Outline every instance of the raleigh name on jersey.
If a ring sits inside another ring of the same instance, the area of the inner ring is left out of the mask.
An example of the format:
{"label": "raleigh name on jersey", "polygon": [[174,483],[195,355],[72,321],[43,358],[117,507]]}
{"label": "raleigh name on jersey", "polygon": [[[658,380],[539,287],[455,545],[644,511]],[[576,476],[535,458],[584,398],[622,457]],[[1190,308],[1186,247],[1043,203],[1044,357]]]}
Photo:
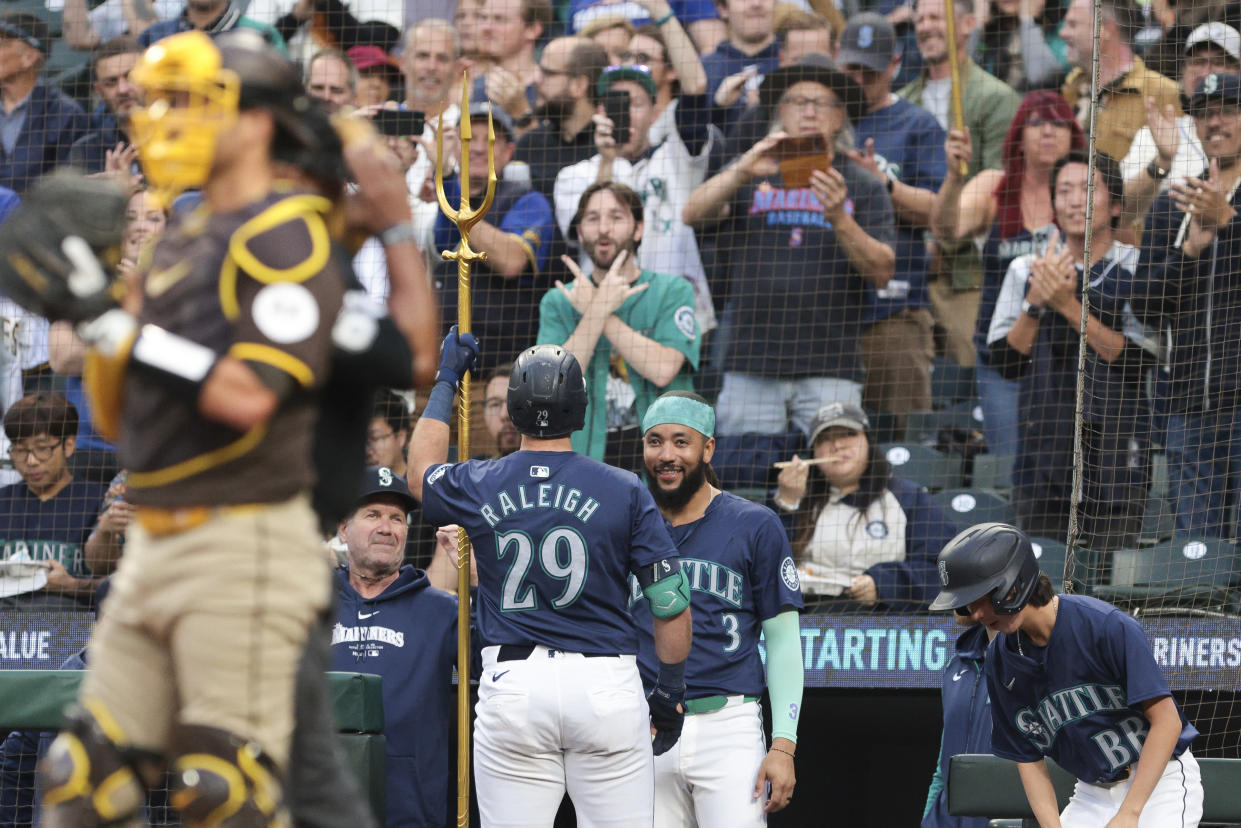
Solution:
{"label": "raleigh name on jersey", "polygon": [[[758,647],[763,622],[789,609],[800,610],[803,605],[799,579],[786,534],[780,520],[770,509],[723,491],[710,502],[702,519],[669,529],[681,555],[681,567],[690,587],[693,628],[693,643],[686,669],[687,699],[721,695],[761,695],[766,684]],[[640,635],[639,666],[645,685],[652,688],[658,667],[653,634],[653,620],[635,577],[630,577],[630,608]]]}
{"label": "raleigh name on jersey", "polygon": [[539,644],[555,649],[595,654],[636,654],[638,637],[625,607],[627,574],[678,554],[650,493],[635,475],[570,452],[520,451],[497,460],[438,465],[426,471],[423,508],[427,520],[438,524],[454,522],[464,526],[472,542],[479,573],[478,627],[483,646],[501,644]]}
{"label": "raleigh name on jersey", "polygon": [[[996,726],[993,732],[993,752],[1000,757],[1028,763],[1048,755],[1079,779],[1091,783],[1111,782],[1137,760],[1150,728],[1140,703],[1172,695],[1138,621],[1109,604],[1089,597],[1062,595],[1049,647],[1035,647],[1026,635],[1020,641],[1026,656],[1019,654],[1011,636],[999,633],[989,647],[984,665]],[[1182,730],[1173,754],[1179,757],[1198,733],[1181,713]]]}

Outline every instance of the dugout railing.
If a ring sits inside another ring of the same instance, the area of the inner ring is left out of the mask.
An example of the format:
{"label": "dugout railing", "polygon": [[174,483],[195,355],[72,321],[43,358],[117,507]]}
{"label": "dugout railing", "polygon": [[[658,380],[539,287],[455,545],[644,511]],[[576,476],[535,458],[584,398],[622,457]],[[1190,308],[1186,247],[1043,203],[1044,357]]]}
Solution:
{"label": "dugout railing", "polygon": [[[347,766],[356,773],[361,787],[381,823],[385,813],[385,738],[383,732],[384,718],[380,676],[366,674],[329,672],[328,677],[330,695]],[[0,730],[4,734],[17,730],[44,731],[59,729],[64,709],[76,699],[83,672],[70,670],[0,670]]]}

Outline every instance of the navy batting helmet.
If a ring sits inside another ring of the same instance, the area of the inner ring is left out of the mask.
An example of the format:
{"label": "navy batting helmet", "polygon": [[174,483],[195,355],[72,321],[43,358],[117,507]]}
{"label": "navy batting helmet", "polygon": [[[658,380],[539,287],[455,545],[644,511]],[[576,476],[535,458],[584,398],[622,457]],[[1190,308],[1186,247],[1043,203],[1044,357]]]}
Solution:
{"label": "navy batting helmet", "polygon": [[573,354],[561,347],[552,345],[540,345],[525,350],[517,359],[510,377],[507,398],[509,416],[515,428],[521,433],[529,436],[546,439],[566,436],[584,427],[587,399],[586,387],[581,367]]}
{"label": "navy batting helmet", "polygon": [[990,596],[992,607],[997,614],[1014,615],[1026,606],[1035,592],[1041,573],[1030,541],[1024,533],[1012,526],[1000,523],[982,523],[963,531],[945,545],[938,557],[938,571],[943,589],[930,606],[931,610],[958,609],[967,606],[985,596]]}

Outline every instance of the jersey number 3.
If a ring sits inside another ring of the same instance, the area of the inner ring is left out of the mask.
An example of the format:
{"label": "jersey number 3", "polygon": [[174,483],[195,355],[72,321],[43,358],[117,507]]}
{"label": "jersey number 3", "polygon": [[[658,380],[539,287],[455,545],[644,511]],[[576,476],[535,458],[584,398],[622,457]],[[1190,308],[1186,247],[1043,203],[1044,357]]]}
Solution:
{"label": "jersey number 3", "polygon": [[[572,605],[579,597],[585,585],[588,568],[588,554],[585,541],[575,530],[565,527],[558,527],[545,534],[538,546],[538,560],[544,573],[554,579],[565,582],[562,593],[550,603],[553,609],[560,610]],[[535,560],[532,538],[520,529],[496,535],[497,557],[502,560],[512,551],[515,555],[504,580],[501,604],[502,611],[520,611],[538,609],[538,597],[534,585],[523,584]],[[567,562],[564,554],[567,550]]]}

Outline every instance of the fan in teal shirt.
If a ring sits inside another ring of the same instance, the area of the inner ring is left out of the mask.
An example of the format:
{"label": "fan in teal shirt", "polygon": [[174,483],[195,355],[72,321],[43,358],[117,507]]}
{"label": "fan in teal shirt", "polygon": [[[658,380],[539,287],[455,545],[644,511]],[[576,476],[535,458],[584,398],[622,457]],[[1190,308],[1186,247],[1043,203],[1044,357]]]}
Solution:
{"label": "fan in teal shirt", "polygon": [[[680,371],[665,387],[660,388],[632,367],[627,368],[628,380],[635,393],[636,415],[639,423],[650,405],[662,392],[674,390],[692,390],[691,372],[698,368],[701,337],[694,315],[694,296],[689,282],[684,277],[642,270],[634,285],[649,284],[646,289],[629,297],[614,314],[636,333],[683,353],[685,360]],[[587,384],[588,402],[585,427],[572,435],[573,450],[602,461],[607,441],[606,397],[611,358],[616,347],[604,334],[600,336],[584,372]],[[541,300],[537,344],[564,345],[577,328],[582,316],[559,289],[552,289]]]}

